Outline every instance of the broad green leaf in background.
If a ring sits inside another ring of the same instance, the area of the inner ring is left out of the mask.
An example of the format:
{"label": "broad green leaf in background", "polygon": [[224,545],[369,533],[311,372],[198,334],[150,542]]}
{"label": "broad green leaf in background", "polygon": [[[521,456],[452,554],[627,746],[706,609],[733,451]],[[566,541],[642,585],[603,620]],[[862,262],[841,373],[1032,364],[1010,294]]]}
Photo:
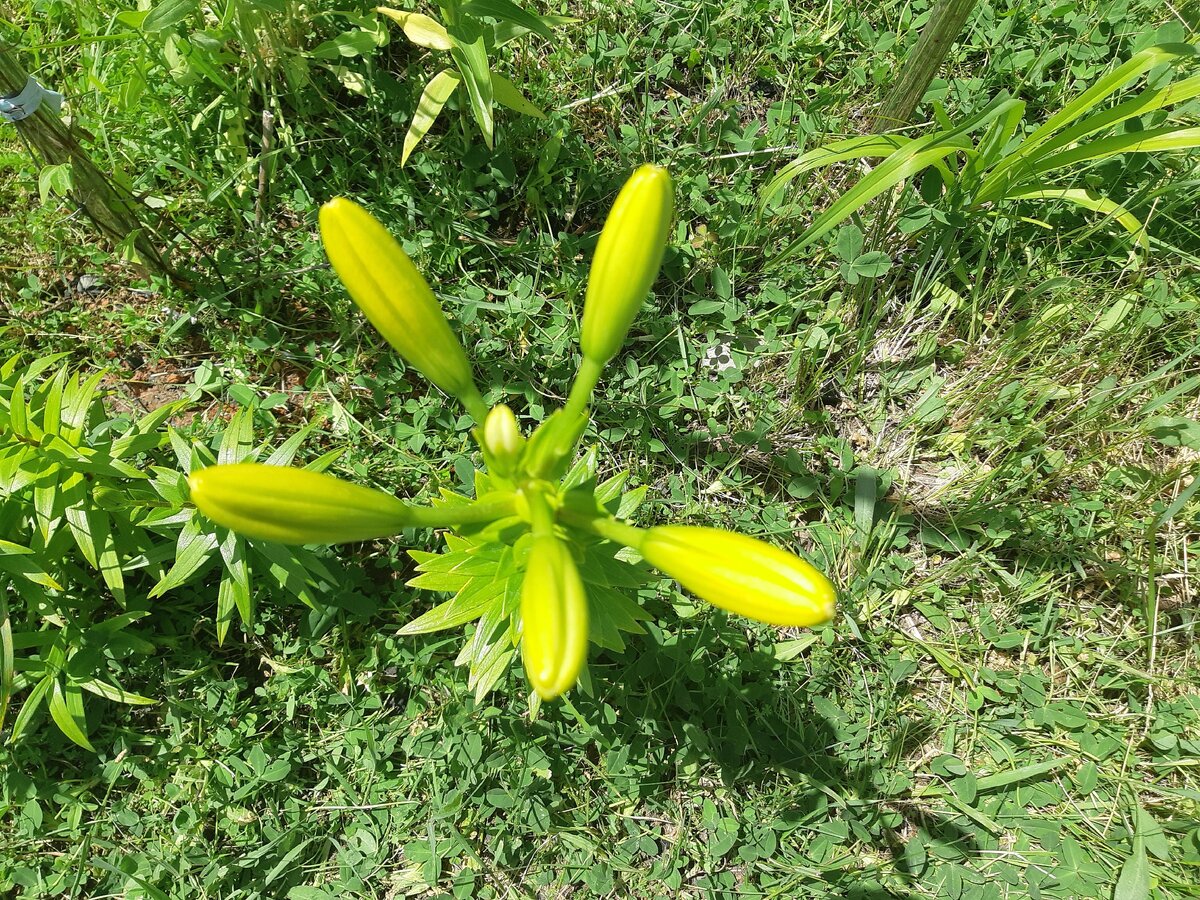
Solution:
{"label": "broad green leaf in background", "polygon": [[1122,865],[1112,900],[1147,900],[1150,896],[1150,867],[1145,848],[1145,841],[1139,831],[1134,837],[1131,855]]}
{"label": "broad green leaf in background", "polygon": [[66,163],[43,166],[39,174],[38,181],[39,198],[41,203],[45,204],[51,195],[59,197],[66,197],[71,191],[73,183],[71,164]]}
{"label": "broad green leaf in background", "polygon": [[485,45],[482,34],[469,42],[459,39],[457,35],[452,35],[455,39],[450,53],[467,88],[472,110],[488,148],[493,149],[494,141],[493,93],[490,67],[487,58]]}
{"label": "broad green leaf in background", "polygon": [[519,88],[506,78],[493,71],[492,76],[492,85],[494,98],[497,103],[521,114],[535,118],[544,119],[545,115],[543,111],[528,101]]}
{"label": "broad green leaf in background", "polygon": [[1040,159],[1029,167],[1022,170],[1022,174],[1036,175],[1075,164],[1109,158],[1126,153],[1149,153],[1177,149],[1188,149],[1200,146],[1200,128],[1181,128],[1165,127],[1146,131],[1116,135],[1090,142]]}
{"label": "broad green leaf in background", "polygon": [[499,21],[506,21],[524,28],[548,40],[552,40],[553,35],[549,28],[541,18],[528,12],[509,0],[471,0],[459,7],[460,12],[466,15],[491,17]]}
{"label": "broad green leaf in background", "polygon": [[454,46],[454,42],[443,25],[430,17],[419,13],[377,6],[376,11],[396,21],[401,27],[407,39],[421,47],[442,51],[449,51]]}
{"label": "broad green leaf in background", "polygon": [[912,138],[895,135],[869,135],[837,142],[809,151],[785,166],[769,181],[762,191],[759,206],[760,213],[776,202],[790,183],[807,172],[846,160],[888,156],[896,150],[912,143]]}
{"label": "broad green leaf in background", "polygon": [[49,698],[49,710],[55,723],[63,733],[75,743],[87,750],[95,751],[87,736],[87,725],[83,705],[82,694],[78,686],[54,677],[52,687],[52,692]]}
{"label": "broad green leaf in background", "polygon": [[460,77],[451,70],[447,69],[434,76],[425,87],[420,99],[412,122],[404,139],[401,162],[402,167],[406,162],[418,144],[426,135],[448,100],[460,83]]}
{"label": "broad green leaf in background", "polygon": [[142,21],[141,26],[142,30],[153,34],[168,30],[188,18],[199,6],[199,0],[159,0]]}

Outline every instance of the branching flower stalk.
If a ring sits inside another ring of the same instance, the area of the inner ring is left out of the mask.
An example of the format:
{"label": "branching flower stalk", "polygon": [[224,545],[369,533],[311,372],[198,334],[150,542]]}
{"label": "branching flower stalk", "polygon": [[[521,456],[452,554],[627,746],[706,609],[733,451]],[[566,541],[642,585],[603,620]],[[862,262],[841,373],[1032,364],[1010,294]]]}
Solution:
{"label": "branching flower stalk", "polygon": [[[458,589],[455,597],[406,626],[405,634],[479,621],[462,657],[470,660],[477,693],[491,689],[518,647],[537,702],[560,696],[576,683],[585,669],[589,642],[611,647],[617,630],[636,632],[645,613],[610,588],[625,577],[615,551],[627,546],[699,597],[727,611],[779,626],[815,626],[832,618],[836,591],[825,576],[802,558],[752,537],[711,528],[668,525],[640,530],[617,517],[602,485],[567,471],[589,419],[588,405],[605,366],[618,352],[660,268],[673,215],[673,185],[666,170],[646,164],[636,171],[619,193],[603,229],[591,269],[581,329],[582,360],[567,402],[526,439],[508,406],[486,407],[464,351],[427,283],[393,237],[364,208],[337,197],[320,210],[321,236],[331,263],[356,305],[405,360],[467,409],[488,471],[477,473],[476,499],[447,496],[431,507],[416,507],[381,491],[306,470],[246,463],[208,467],[188,479],[193,503],[217,523],[248,536],[290,544],[337,543],[382,538],[412,527],[450,528],[447,555],[413,553],[442,589]],[[472,576],[463,575],[459,560],[471,563]]]}

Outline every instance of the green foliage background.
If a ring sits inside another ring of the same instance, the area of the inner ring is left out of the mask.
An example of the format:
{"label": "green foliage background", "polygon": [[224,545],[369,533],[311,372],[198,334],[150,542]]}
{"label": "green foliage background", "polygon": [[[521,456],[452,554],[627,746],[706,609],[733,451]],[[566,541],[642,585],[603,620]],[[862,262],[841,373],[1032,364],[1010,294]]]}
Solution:
{"label": "green foliage background", "polygon": [[[718,524],[804,548],[842,588],[844,618],[815,633],[784,633],[715,612],[660,584],[642,590],[646,632],[592,657],[591,689],[529,721],[518,670],[479,700],[455,661],[459,634],[399,635],[442,597],[402,586],[417,571],[404,551],[440,548],[432,532],[306,560],[306,572],[332,566],[325,590],[305,591],[256,556],[251,617],[234,557],[216,554],[163,590],[185,524],[131,518],[161,553],[123,571],[124,604],[72,538],[61,555],[82,624],[137,610],[133,649],[111,644],[87,659],[122,689],[157,701],[135,706],[80,694],[93,753],[76,746],[39,711],[23,737],[0,748],[0,892],[19,897],[717,897],[1180,898],[1198,895],[1200,710],[1195,635],[1200,369],[1196,155],[1127,156],[1063,176],[1079,187],[1115,189],[1156,240],[1135,268],[1122,230],[1068,208],[961,233],[958,271],[901,227],[881,240],[868,217],[782,264],[773,258],[808,222],[757,215],[760,188],[803,149],[855,134],[913,42],[928,3],[598,2],[536,7],[580,19],[545,41],[503,47],[494,61],[548,117],[500,114],[492,153],[453,104],[402,170],[398,153],[432,62],[359,3],[155,3],[150,18],[117,1],[5,0],[0,25],[44,84],[63,90],[97,157],[180,229],[176,257],[199,276],[193,295],[145,280],[102,248],[8,128],[0,134],[2,354],[110,373],[88,440],[111,440],[165,398],[181,406],[135,462],[155,483],[133,497],[169,501],[188,446],[289,449],[297,459],[419,500],[472,488],[475,462],[465,420],[366,328],[326,267],[315,233],[315,208],[337,192],[362,200],[399,235],[456,320],[486,395],[536,424],[569,387],[585,270],[609,201],[639,162],[668,165],[677,181],[678,227],[652,300],[598,393],[592,433],[601,479],[630,469],[628,486],[648,488],[638,520]],[[1122,59],[1155,42],[1196,40],[1196,6],[1125,0],[981,4],[930,94],[961,120],[1003,90],[1026,102],[1025,121],[1039,123]],[[808,181],[795,203],[823,210],[859,173],[834,169]],[[262,111],[277,117],[271,149],[261,146]],[[1196,121],[1195,100],[1174,111],[1179,125]],[[907,194],[897,214],[931,217]]]}

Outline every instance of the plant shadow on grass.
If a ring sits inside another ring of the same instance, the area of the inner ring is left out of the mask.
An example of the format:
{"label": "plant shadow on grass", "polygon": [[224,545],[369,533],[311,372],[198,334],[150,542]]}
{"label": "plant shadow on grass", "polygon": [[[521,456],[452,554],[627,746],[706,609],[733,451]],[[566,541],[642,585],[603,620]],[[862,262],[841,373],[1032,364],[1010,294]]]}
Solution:
{"label": "plant shadow on grass", "polygon": [[[736,621],[719,614],[710,617],[710,625],[681,639],[653,630],[649,636],[632,638],[625,654],[602,656],[592,667],[594,698],[578,697],[575,704],[588,721],[603,722],[605,706],[620,711],[615,723],[599,725],[592,737],[602,746],[628,747],[629,757],[651,762],[639,788],[642,792],[677,784],[717,786],[711,774],[715,767],[722,785],[737,791],[739,809],[761,790],[767,820],[740,822],[744,831],[770,823],[772,813],[780,833],[802,837],[836,833],[869,845],[877,858],[891,859],[890,870],[906,881],[910,878],[903,850],[907,832],[918,822],[934,840],[971,851],[972,835],[924,807],[918,812],[903,790],[889,797],[879,787],[894,773],[908,773],[902,760],[932,737],[937,725],[931,720],[898,720],[885,752],[872,761],[870,747],[855,748],[843,757],[835,749],[841,741],[838,725],[817,710],[812,701],[820,689],[787,690],[778,676],[782,663],[769,648],[754,644]],[[859,867],[823,867],[823,882],[838,896],[877,900],[896,896]]]}

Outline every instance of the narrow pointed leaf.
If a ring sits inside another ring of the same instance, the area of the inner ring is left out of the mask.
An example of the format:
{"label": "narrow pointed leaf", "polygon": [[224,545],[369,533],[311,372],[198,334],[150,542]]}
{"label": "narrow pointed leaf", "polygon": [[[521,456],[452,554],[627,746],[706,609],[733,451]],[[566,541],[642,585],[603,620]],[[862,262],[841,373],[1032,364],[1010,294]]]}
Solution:
{"label": "narrow pointed leaf", "polygon": [[1133,236],[1137,243],[1145,249],[1149,247],[1145,224],[1127,209],[1113,200],[1103,197],[1094,197],[1081,189],[1067,189],[1048,186],[1039,187],[1011,194],[1008,199],[1017,200],[1062,200],[1115,219]]}
{"label": "narrow pointed leaf", "polygon": [[1200,147],[1200,128],[1182,128],[1166,127],[1147,131],[1122,134],[1100,139],[1042,158],[1032,165],[1028,171],[1030,175],[1037,176],[1049,171],[1080,163],[1101,160],[1125,153],[1148,153]]}
{"label": "narrow pointed leaf", "polygon": [[420,634],[457,627],[480,617],[503,594],[505,581],[496,582],[475,578],[472,583],[463,588],[454,598],[436,607],[408,623],[398,631],[402,635]]}
{"label": "narrow pointed leaf", "polygon": [[129,705],[153,705],[159,701],[133,692],[126,691],[118,687],[96,679],[77,682],[78,686],[82,689],[108,700]]}
{"label": "narrow pointed leaf", "polygon": [[805,173],[846,160],[876,157],[887,157],[897,150],[911,143],[914,139],[898,135],[867,135],[833,143],[807,152],[783,167],[767,184],[761,192],[758,211],[763,212],[777,201],[791,182]]}
{"label": "narrow pointed leaf", "polygon": [[28,693],[14,720],[12,731],[8,738],[8,743],[15,743],[29,726],[33,718],[50,693],[52,687],[56,682],[56,675],[52,673],[43,677]]}
{"label": "narrow pointed leaf", "polygon": [[1112,71],[1100,78],[1081,94],[1069,102],[1025,139],[1018,151],[1005,158],[992,170],[977,196],[979,202],[995,199],[994,186],[1006,178],[1006,173],[1013,169],[1019,169],[1044,145],[1055,139],[1057,134],[1079,118],[1088,114],[1126,84],[1158,65],[1178,57],[1197,54],[1197,48],[1187,44],[1166,44],[1146,48]]}

